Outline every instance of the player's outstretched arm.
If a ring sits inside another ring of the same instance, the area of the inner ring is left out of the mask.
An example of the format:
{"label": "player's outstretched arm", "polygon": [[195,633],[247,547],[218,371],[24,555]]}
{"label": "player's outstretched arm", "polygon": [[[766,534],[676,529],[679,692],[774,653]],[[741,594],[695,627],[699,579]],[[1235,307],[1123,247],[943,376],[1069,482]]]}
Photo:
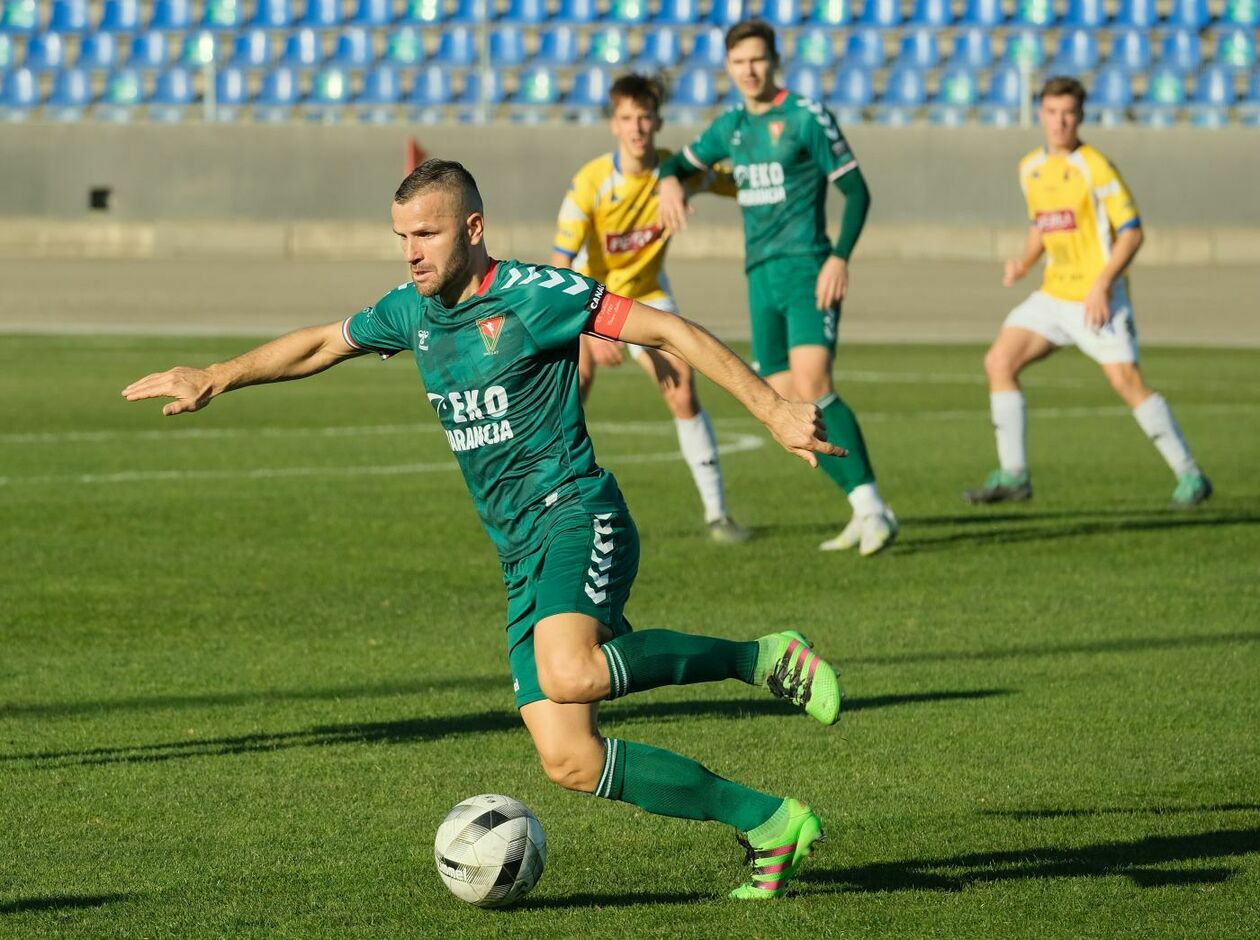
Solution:
{"label": "player's outstretched arm", "polygon": [[1100,330],[1111,320],[1110,293],[1115,280],[1121,276],[1138,251],[1144,239],[1142,229],[1135,224],[1119,232],[1112,247],[1110,258],[1092,286],[1084,301],[1086,323],[1091,329]]}
{"label": "player's outstretched arm", "polygon": [[130,402],[153,398],[173,398],[162,409],[167,416],[200,410],[218,395],[245,386],[297,379],[321,372],[341,361],[362,353],[347,344],[342,336],[341,322],[301,329],[281,337],[225,362],[213,364],[205,368],[178,367],[145,376],[122,390],[122,396]]}
{"label": "player's outstretched arm", "polygon": [[828,442],[820,409],[812,403],[793,402],[782,398],[760,378],[731,350],[701,326],[674,314],[664,313],[635,301],[620,330],[620,339],[636,344],[655,347],[676,355],[729,392],[768,428],[777,441],[787,450],[816,467],[818,453],[844,457],[847,451]]}

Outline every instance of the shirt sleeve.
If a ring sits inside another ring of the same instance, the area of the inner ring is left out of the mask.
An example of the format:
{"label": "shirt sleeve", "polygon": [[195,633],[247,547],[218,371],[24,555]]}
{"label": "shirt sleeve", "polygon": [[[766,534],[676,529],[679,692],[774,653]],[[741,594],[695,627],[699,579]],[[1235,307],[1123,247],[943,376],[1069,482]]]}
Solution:
{"label": "shirt sleeve", "polygon": [[399,351],[411,348],[411,312],[415,305],[413,284],[407,283],[400,286],[383,297],[374,304],[345,319],[342,324],[342,337],[351,348],[378,353],[385,359]]}
{"label": "shirt sleeve", "polygon": [[833,183],[858,168],[858,162],[831,112],[815,101],[801,101],[801,108],[807,115],[801,122],[802,142],[815,164],[826,176],[829,182]]}
{"label": "shirt sleeve", "polygon": [[584,245],[593,220],[595,188],[590,184],[587,174],[579,173],[573,180],[561,204],[553,246],[556,252],[566,255],[570,260],[577,256]]}
{"label": "shirt sleeve", "polygon": [[514,305],[515,311],[538,348],[544,350],[559,349],[571,344],[584,332],[612,339],[618,338],[631,305],[631,300],[609,292],[603,284],[570,270],[561,270],[543,265],[526,269],[519,288],[524,294]]}
{"label": "shirt sleeve", "polygon": [[1133,198],[1116,169],[1109,161],[1101,159],[1097,168],[1091,168],[1092,183],[1094,187],[1094,195],[1102,205],[1112,228],[1117,233],[1131,227],[1140,225],[1139,213]]}
{"label": "shirt sleeve", "polygon": [[729,138],[727,113],[714,120],[691,144],[684,147],[681,153],[686,162],[694,170],[705,170],[730,156]]}

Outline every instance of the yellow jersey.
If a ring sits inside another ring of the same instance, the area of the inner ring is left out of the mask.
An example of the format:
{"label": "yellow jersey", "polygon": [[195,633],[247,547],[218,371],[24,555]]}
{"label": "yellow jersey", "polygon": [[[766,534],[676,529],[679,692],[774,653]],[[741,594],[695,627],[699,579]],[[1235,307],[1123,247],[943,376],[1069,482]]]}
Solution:
{"label": "yellow jersey", "polygon": [[[605,284],[610,292],[648,303],[668,297],[671,291],[663,269],[668,237],[659,223],[659,164],[671,155],[669,150],[657,148],[657,167],[640,174],[622,173],[617,152],[605,154],[584,165],[575,176],[561,206],[553,248],[570,259],[575,270]],[[732,175],[720,169],[688,179],[689,192],[707,191],[734,197],[738,192]]]}
{"label": "yellow jersey", "polygon": [[1019,173],[1031,223],[1041,232],[1047,257],[1042,291],[1056,298],[1077,302],[1082,302],[1109,259],[1115,236],[1124,229],[1141,225],[1138,211],[1132,197],[1114,166],[1099,151],[1084,143],[1067,155],[1051,155],[1042,147],[1021,159]]}

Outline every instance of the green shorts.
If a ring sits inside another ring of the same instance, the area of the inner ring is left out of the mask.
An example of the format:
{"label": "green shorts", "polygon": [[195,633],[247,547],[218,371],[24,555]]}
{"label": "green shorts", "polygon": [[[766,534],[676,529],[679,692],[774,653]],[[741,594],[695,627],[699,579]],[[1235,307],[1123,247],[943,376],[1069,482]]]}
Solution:
{"label": "green shorts", "polygon": [[751,323],[753,367],[763,377],[787,371],[789,367],[789,351],[798,346],[819,345],[835,351],[840,305],[828,310],[819,310],[816,305],[815,290],[818,273],[828,256],[787,256],[762,263],[747,272]]}
{"label": "green shorts", "polygon": [[628,512],[592,515],[575,513],[549,531],[542,546],[530,555],[502,565],[508,596],[508,654],[517,708],[546,698],[540,687],[533,648],[535,625],[545,617],[563,613],[582,613],[595,618],[618,636],[632,630],[622,614],[638,570],[640,545],[637,529]]}

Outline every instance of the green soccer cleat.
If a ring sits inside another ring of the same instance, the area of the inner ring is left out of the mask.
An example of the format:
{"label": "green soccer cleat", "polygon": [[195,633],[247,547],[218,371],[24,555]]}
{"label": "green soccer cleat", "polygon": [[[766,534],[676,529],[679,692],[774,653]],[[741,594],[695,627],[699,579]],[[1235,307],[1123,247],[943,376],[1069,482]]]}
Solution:
{"label": "green soccer cleat", "polygon": [[805,637],[796,631],[784,631],[762,637],[758,640],[759,650],[754,672],[754,683],[764,686],[777,697],[785,699],[805,709],[808,714],[825,725],[832,725],[838,720],[841,704],[842,692],[835,670],[813,651]]}
{"label": "green soccer cleat", "polygon": [[748,541],[750,537],[748,531],[741,527],[729,516],[723,516],[706,524],[708,535],[711,541],[720,544],[741,544]]}
{"label": "green soccer cleat", "polygon": [[815,844],[825,840],[821,820],[809,807],[794,799],[784,801],[789,819],[778,835],[759,843],[753,841],[750,833],[736,836],[747,853],[746,861],[752,864],[753,872],[750,880],[732,890],[729,897],[745,900],[768,900],[781,897],[797,874],[804,860],[811,854]]}
{"label": "green soccer cleat", "polygon": [[964,491],[963,500],[972,505],[1005,502],[1022,502],[1032,498],[1032,489],[1029,475],[1026,471],[1015,474],[999,469],[990,473],[984,484],[981,488]]}
{"label": "green soccer cleat", "polygon": [[1172,505],[1176,508],[1193,508],[1211,497],[1213,493],[1213,488],[1209,479],[1201,473],[1195,472],[1180,476],[1172,497]]}

